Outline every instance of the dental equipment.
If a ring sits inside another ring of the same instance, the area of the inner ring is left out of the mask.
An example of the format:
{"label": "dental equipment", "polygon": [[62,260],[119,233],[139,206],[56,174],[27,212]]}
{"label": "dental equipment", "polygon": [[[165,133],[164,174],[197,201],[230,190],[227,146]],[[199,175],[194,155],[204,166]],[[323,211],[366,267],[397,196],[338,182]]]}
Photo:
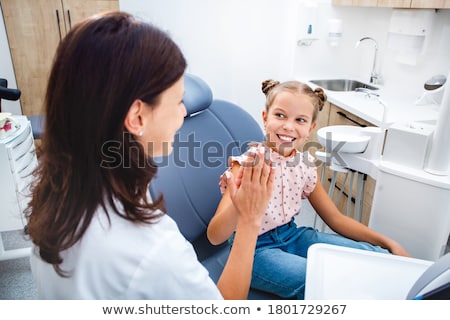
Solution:
{"label": "dental equipment", "polygon": [[[385,109],[383,123],[380,128],[372,127],[361,128],[357,127],[347,128],[350,139],[340,141],[338,131],[346,128],[322,127],[318,132],[319,141],[325,146],[326,153],[318,155],[327,157],[332,166],[340,166],[344,169],[352,169],[369,175],[376,180],[376,184],[368,226],[373,229],[396,240],[415,258],[430,260],[436,260],[446,252],[450,231],[450,125],[450,86],[447,81],[436,125],[425,122],[397,122],[388,127],[385,135],[387,105],[377,97]],[[353,152],[346,145],[351,146],[358,142],[362,142],[364,137],[370,138],[365,147]]]}

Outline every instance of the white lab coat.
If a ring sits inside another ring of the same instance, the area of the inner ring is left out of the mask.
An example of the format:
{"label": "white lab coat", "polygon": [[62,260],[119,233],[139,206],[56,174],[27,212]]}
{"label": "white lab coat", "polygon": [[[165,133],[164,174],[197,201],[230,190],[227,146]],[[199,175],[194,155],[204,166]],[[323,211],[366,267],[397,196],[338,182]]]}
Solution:
{"label": "white lab coat", "polygon": [[103,209],[99,208],[82,239],[71,248],[62,253],[63,260],[62,269],[71,272],[71,276],[67,278],[60,277],[51,265],[41,260],[35,247],[31,256],[31,268],[40,299],[157,299],[161,300],[172,299],[223,299],[220,293],[207,271],[198,261],[192,246],[181,234],[176,224],[169,216],[165,215],[155,224],[136,224],[126,220],[109,210],[111,221],[110,226]]}

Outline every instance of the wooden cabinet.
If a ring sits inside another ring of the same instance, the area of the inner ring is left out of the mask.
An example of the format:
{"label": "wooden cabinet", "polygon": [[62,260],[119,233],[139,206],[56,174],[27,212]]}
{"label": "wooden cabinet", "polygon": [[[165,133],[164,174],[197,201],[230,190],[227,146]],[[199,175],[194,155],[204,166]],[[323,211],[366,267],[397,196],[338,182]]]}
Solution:
{"label": "wooden cabinet", "polygon": [[[324,174],[323,184],[326,190],[330,191],[329,193],[339,209],[343,214],[347,214],[367,225],[369,220],[376,180],[367,175],[350,171],[346,173],[333,171],[327,168]],[[373,126],[373,124],[328,102],[322,111],[321,110],[316,128],[310,137],[310,141],[317,141],[317,130],[325,126],[340,125],[348,125],[365,127],[366,126]],[[322,177],[322,166],[318,171],[320,178]],[[362,185],[364,189],[357,189]],[[330,190],[331,184],[334,187]],[[354,208],[361,208],[356,210]]]}
{"label": "wooden cabinet", "polygon": [[343,6],[349,6],[372,7],[381,7],[404,8],[421,8],[442,9],[446,9],[450,8],[450,0],[332,0],[332,5]]}
{"label": "wooden cabinet", "polygon": [[17,83],[18,88],[22,91],[21,98],[22,113],[29,116],[43,113],[43,105],[48,78],[54,54],[61,39],[65,36],[72,26],[86,17],[100,12],[119,9],[118,0],[0,0]]}
{"label": "wooden cabinet", "polygon": [[450,0],[411,0],[411,8],[434,8],[438,9],[441,8],[446,9],[450,9]]}
{"label": "wooden cabinet", "polygon": [[349,112],[342,109],[335,105],[331,104],[330,108],[329,119],[328,125],[349,125],[358,126],[362,127],[373,126],[373,124]]}
{"label": "wooden cabinet", "polygon": [[385,7],[404,8],[410,8],[411,6],[411,0],[378,0],[377,6],[380,7]]}
{"label": "wooden cabinet", "polygon": [[377,0],[332,0],[332,4],[334,5],[345,6],[361,6],[376,7],[377,5]]}
{"label": "wooden cabinet", "polygon": [[308,140],[314,143],[318,143],[317,132],[320,128],[327,126],[328,126],[329,121],[330,107],[331,104],[328,102],[326,102],[323,107],[323,109],[319,112],[318,117],[316,120],[316,127],[310,135],[309,139]]}

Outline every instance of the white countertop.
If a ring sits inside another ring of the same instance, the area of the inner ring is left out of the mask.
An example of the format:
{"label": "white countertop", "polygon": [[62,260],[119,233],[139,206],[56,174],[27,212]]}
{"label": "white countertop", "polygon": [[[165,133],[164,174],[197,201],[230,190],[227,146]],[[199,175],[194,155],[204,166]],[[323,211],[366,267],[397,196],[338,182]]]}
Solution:
{"label": "white countertop", "polygon": [[[424,105],[419,106],[414,104],[418,97],[407,92],[392,92],[380,85],[375,85],[380,89],[375,91],[387,107],[387,112],[383,120],[384,107],[377,97],[368,95],[362,92],[349,91],[347,92],[341,92],[326,90],[328,101],[347,111],[352,113],[361,118],[377,126],[381,126],[383,122],[387,125],[397,122],[408,122],[417,121],[434,122],[438,116],[439,106],[434,104]],[[313,89],[318,86],[306,80],[300,80],[310,85]],[[321,79],[339,79],[338,78],[323,78]]]}

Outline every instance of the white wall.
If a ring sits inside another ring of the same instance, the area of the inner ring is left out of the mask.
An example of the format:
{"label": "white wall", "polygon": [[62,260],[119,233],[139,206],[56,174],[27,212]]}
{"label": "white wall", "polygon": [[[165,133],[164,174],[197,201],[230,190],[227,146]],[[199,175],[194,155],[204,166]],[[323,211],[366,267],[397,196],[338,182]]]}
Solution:
{"label": "white wall", "polygon": [[261,82],[268,78],[286,78],[292,73],[293,59],[292,41],[295,37],[297,10],[291,10],[299,5],[297,0],[253,0],[249,1],[235,0],[188,0],[170,0],[166,1],[154,0],[145,1],[133,0],[120,0],[120,9],[134,13],[168,31],[184,52],[188,62],[188,71],[199,75],[210,85],[216,98],[226,99],[245,107],[259,122],[264,104],[264,96],[260,89]]}
{"label": "white wall", "polygon": [[[423,89],[423,83],[433,75],[440,74],[448,75],[450,68],[450,10],[437,10],[429,9],[432,13],[433,18],[431,31],[427,37],[423,54],[419,55],[415,65],[408,65],[397,62],[395,53],[388,45],[388,32],[393,9],[389,8],[345,7],[330,6],[328,1],[320,1],[317,10],[318,29],[317,36],[321,39],[309,47],[295,48],[295,77],[301,77],[339,75],[360,78],[365,81],[369,81],[373,58],[374,46],[369,42],[363,43],[355,49],[356,42],[364,36],[369,36],[377,40],[379,48],[379,64],[384,85],[391,91],[396,91],[400,95],[406,92],[419,96]],[[343,36],[340,44],[337,48],[329,46],[327,40],[328,26],[327,21],[331,18],[341,19],[343,23]],[[305,10],[301,10],[298,21],[300,26],[304,25],[308,20]]]}
{"label": "white wall", "polygon": [[[8,87],[16,89],[17,87],[16,81],[14,73],[6,32],[2,11],[0,6],[0,78],[7,79],[8,83]],[[2,112],[10,112],[14,114],[22,114],[20,102],[20,98],[19,100],[15,101],[2,100]]]}
{"label": "white wall", "polygon": [[[260,90],[261,81],[267,78],[286,80],[294,78],[308,79],[312,77],[333,76],[355,77],[368,81],[372,63],[373,47],[368,41],[355,50],[355,42],[364,36],[370,36],[376,39],[379,45],[381,74],[383,75],[385,85],[402,94],[406,92],[413,94],[420,95],[424,82],[434,74],[447,74],[450,69],[450,60],[447,55],[450,50],[450,10],[439,10],[435,15],[427,49],[415,66],[401,64],[396,62],[386,45],[388,28],[393,8],[334,7],[329,0],[213,0],[174,0],[158,1],[120,0],[121,9],[134,13],[169,31],[185,53],[189,64],[188,70],[204,78],[212,87],[215,97],[230,100],[244,107],[259,121],[264,102],[264,97]],[[343,36],[339,47],[330,47],[327,41],[328,21],[331,17],[343,20]],[[308,23],[313,23],[314,36],[320,38],[309,47],[300,47],[296,44],[298,39],[304,36]]]}
{"label": "white wall", "polygon": [[[373,51],[371,44],[367,43],[355,49],[355,42],[363,36],[371,36],[377,40],[380,48],[380,65],[385,84],[400,93],[411,92],[420,95],[425,80],[436,74],[447,75],[450,69],[450,10],[438,10],[435,15],[427,49],[416,65],[412,66],[397,63],[387,47],[387,32],[392,10],[388,8],[332,7],[329,0],[164,0],[119,0],[121,9],[134,13],[168,31],[180,46],[189,62],[188,71],[197,74],[206,80],[212,88],[216,98],[227,99],[244,107],[261,123],[261,112],[264,102],[264,97],[260,90],[260,84],[264,79],[271,78],[286,80],[294,78],[308,79],[312,77],[333,76],[357,77],[368,81]],[[2,16],[0,16],[0,76],[8,79],[10,88],[17,88],[15,79]],[[343,20],[343,36],[339,47],[330,47],[327,42],[328,21],[331,17]],[[305,34],[308,23],[313,23],[314,36],[319,39],[309,47],[299,47],[295,42]],[[3,109],[17,114],[21,113],[20,103],[3,100]]]}

